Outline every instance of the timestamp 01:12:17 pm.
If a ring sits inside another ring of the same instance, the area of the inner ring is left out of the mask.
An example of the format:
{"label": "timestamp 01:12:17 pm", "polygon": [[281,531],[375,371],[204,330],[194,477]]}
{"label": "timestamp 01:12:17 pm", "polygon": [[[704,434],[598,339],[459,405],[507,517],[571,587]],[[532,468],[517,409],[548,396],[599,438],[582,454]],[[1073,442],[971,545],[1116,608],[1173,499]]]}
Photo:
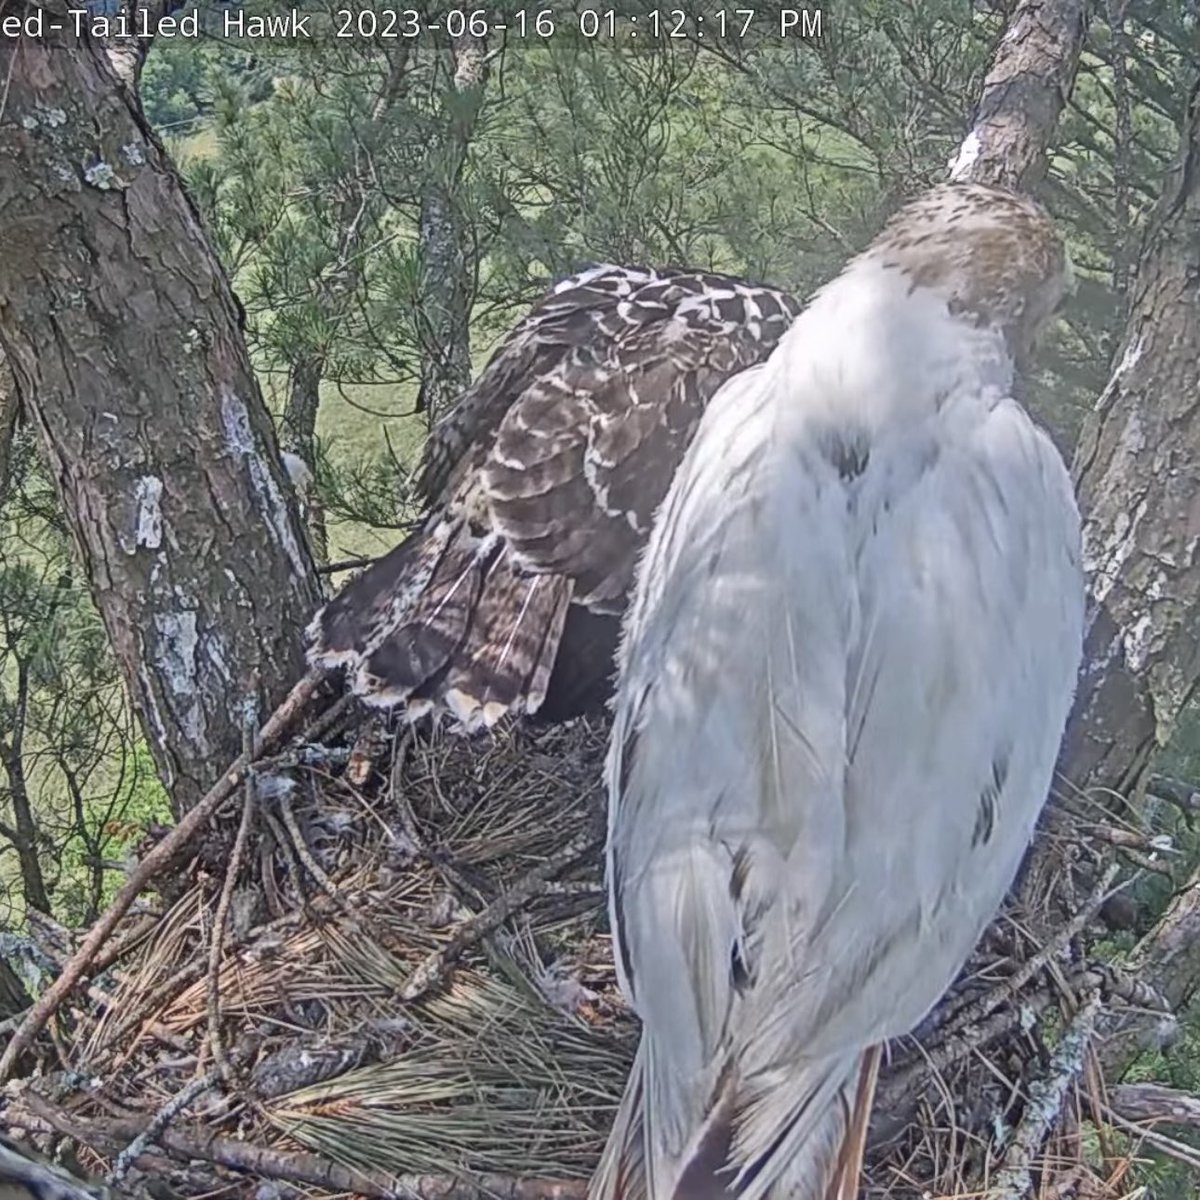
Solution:
{"label": "timestamp 01:12:17 pm", "polygon": [[565,36],[627,45],[678,40],[746,40],[759,36],[775,39],[814,40],[822,36],[822,10],[817,8],[771,6],[764,10],[750,8],[718,9],[703,14],[679,9],[648,9],[640,13],[600,7],[561,11],[550,8],[523,8],[507,12],[485,9],[449,9],[439,14],[381,7],[339,8],[333,13],[335,38],[448,38],[505,36],[518,41],[542,41]]}

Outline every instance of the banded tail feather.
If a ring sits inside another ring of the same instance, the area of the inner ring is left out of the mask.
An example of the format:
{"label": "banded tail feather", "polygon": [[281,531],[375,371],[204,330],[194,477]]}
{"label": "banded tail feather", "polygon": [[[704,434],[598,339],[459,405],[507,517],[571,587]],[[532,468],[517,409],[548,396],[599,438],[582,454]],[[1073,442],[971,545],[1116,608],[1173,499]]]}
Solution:
{"label": "banded tail feather", "polygon": [[494,725],[506,712],[537,711],[546,695],[572,591],[569,579],[530,572],[517,565],[509,548],[495,534],[474,535],[466,522],[438,521],[417,533],[363,573],[318,613],[308,629],[310,663],[321,668],[347,667],[353,690],[372,706],[388,708],[403,704],[412,719],[441,706],[470,731]]}
{"label": "banded tail feather", "polygon": [[373,706],[403,707],[411,719],[436,709],[470,728],[490,727],[506,713],[539,713],[553,721],[600,709],[609,697],[619,628],[638,557],[658,508],[708,402],[726,380],[769,355],[799,309],[799,302],[779,290],[709,273],[603,265],[561,281],[515,328],[428,440],[418,487],[433,508],[425,527],[358,576],[315,617],[308,630],[311,664],[325,668],[345,667],[352,688]]}

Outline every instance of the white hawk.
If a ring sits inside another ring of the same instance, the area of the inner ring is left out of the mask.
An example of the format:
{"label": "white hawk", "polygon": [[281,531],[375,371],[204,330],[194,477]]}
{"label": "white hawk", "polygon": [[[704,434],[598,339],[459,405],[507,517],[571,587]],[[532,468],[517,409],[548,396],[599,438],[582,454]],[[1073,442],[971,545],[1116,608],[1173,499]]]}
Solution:
{"label": "white hawk", "polygon": [[914,1029],[952,982],[1011,884],[1046,797],[1080,662],[1084,597],[1079,519],[1068,474],[1056,449],[1014,398],[1014,376],[1070,280],[1066,250],[1049,217],[1035,203],[983,185],[945,184],[900,210],[873,244],[812,299],[766,362],[736,375],[712,398],[655,522],[625,624],[608,770],[610,908],[621,984],[644,1024],[636,1063],[592,1191],[594,1200],[688,1200],[725,1195],[813,1200],[854,1195],[880,1044]]}

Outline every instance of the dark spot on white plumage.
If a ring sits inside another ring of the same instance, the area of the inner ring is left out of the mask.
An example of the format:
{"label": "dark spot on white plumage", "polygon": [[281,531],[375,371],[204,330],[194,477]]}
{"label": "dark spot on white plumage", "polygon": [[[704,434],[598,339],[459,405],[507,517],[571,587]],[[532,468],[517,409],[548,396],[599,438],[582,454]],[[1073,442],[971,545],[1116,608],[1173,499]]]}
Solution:
{"label": "dark spot on white plumage", "polygon": [[859,477],[865,470],[870,460],[870,445],[866,432],[860,429],[844,428],[828,430],[821,440],[822,453],[837,470],[841,478],[848,482]]}
{"label": "dark spot on white plumage", "polygon": [[973,848],[987,844],[994,831],[1000,800],[1008,773],[1008,752],[1000,752],[993,760],[991,768],[991,778],[981,791],[977,816],[971,843]]}
{"label": "dark spot on white plumage", "polygon": [[745,961],[739,944],[735,941],[731,947],[730,964],[730,980],[733,987],[739,994],[744,994],[752,984],[753,980],[748,965]]}
{"label": "dark spot on white plumage", "polygon": [[[618,902],[614,907],[614,918],[616,927],[613,931],[615,943],[627,984],[631,989],[635,988],[635,977],[629,951],[627,932],[624,917],[624,906],[619,901],[623,897],[625,884],[621,861],[616,847],[612,847],[610,858],[611,885]],[[636,749],[636,734],[631,733],[628,738],[622,759],[620,787],[623,792],[627,786],[632,757]]]}

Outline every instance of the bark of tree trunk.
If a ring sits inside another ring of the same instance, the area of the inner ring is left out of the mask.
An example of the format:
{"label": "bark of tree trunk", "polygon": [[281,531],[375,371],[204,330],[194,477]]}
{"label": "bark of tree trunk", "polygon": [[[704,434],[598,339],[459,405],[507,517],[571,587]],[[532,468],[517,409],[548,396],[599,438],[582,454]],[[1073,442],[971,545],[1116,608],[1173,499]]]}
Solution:
{"label": "bark of tree trunk", "polygon": [[972,126],[949,170],[951,179],[969,179],[1031,193],[1047,173],[1047,151],[1061,112],[1071,92],[1086,29],[1087,0],[1022,0],[1015,10],[988,70]]}
{"label": "bark of tree trunk", "polygon": [[1085,520],[1085,563],[1092,581],[1085,668],[1064,747],[1064,772],[1079,786],[1100,785],[1125,794],[1144,785],[1153,752],[1165,743],[1200,678],[1200,652],[1195,633],[1200,617],[1200,293],[1200,86],[1192,94],[1178,165],[1164,188],[1132,291],[1129,317],[1113,374],[1082,432],[1074,463],[1077,487]]}
{"label": "bark of tree trunk", "polygon": [[265,716],[304,667],[301,632],[320,594],[270,422],[246,353],[239,306],[173,167],[148,127],[130,90],[116,81],[101,45],[24,37],[0,43],[0,75],[7,89],[0,140],[0,336],[26,411],[37,427],[91,587],[164,781],[181,811],[201,796],[241,748],[242,699],[250,692]]}
{"label": "bark of tree trunk", "polygon": [[160,21],[181,6],[181,0],[124,0],[119,9],[128,21],[130,32],[124,35],[114,32],[104,40],[110,66],[119,79],[132,89],[136,90],[143,67],[153,43],[153,36],[141,36],[141,30],[156,31]]}
{"label": "bark of tree trunk", "polygon": [[454,72],[446,109],[447,131],[421,202],[419,232],[423,270],[421,379],[418,406],[431,426],[443,414],[470,381],[471,370],[469,333],[471,281],[457,194],[466,155],[473,134],[486,82],[486,47],[481,39],[465,36],[456,40],[452,49]]}
{"label": "bark of tree trunk", "polygon": [[315,485],[316,463],[316,427],[320,401],[320,386],[324,370],[324,356],[317,352],[298,355],[291,367],[288,391],[281,422],[281,440],[284,448],[302,459],[312,476],[301,491],[301,500],[313,555],[318,563],[327,563],[327,533],[323,510]]}
{"label": "bark of tree trunk", "polygon": [[16,434],[17,422],[20,405],[18,394],[2,350],[0,350],[0,506],[4,503],[7,496],[11,471],[13,442]]}

